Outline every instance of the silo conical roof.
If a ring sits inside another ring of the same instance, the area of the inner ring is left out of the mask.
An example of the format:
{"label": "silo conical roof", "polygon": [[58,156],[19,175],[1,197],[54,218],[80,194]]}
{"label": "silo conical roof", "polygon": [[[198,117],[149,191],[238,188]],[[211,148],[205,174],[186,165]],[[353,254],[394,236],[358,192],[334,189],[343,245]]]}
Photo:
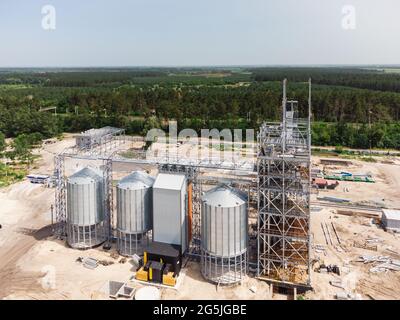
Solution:
{"label": "silo conical roof", "polygon": [[135,190],[152,187],[154,183],[155,179],[145,172],[143,171],[135,171],[137,172],[133,172],[129,175],[120,180],[120,181],[117,186],[118,188],[123,189]]}
{"label": "silo conical roof", "polygon": [[203,195],[202,200],[209,205],[217,207],[232,207],[239,206],[247,202],[247,198],[244,193],[234,189],[229,186],[223,184],[216,187],[207,192]]}
{"label": "silo conical roof", "polygon": [[86,167],[75,173],[68,178],[68,182],[71,183],[77,184],[86,183],[91,183],[97,181],[102,181],[103,179],[103,175],[101,171],[100,170],[88,167]]}

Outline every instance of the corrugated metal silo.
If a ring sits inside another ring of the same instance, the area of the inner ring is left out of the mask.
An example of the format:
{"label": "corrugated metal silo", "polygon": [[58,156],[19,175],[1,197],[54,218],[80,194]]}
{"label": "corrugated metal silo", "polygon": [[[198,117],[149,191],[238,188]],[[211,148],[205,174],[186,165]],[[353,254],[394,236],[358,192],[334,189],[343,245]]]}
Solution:
{"label": "corrugated metal silo", "polygon": [[105,241],[105,215],[104,202],[105,198],[104,187],[105,187],[104,178],[101,171],[87,167],[75,173],[67,179],[67,242],[71,247],[83,249],[92,247],[100,244]]}
{"label": "corrugated metal silo", "polygon": [[247,206],[247,199],[245,194],[226,185],[221,185],[204,194],[202,198],[202,211],[201,216],[202,226],[201,239],[202,257],[201,270],[204,277],[212,282],[224,284],[232,284],[241,281],[247,270],[248,219]]}
{"label": "corrugated metal silo", "polygon": [[152,191],[152,187],[155,179],[144,172],[138,171],[132,173],[121,180],[118,184],[116,189],[117,203],[117,238],[118,250],[120,254],[125,255],[141,254],[143,250],[143,245],[148,244],[148,231],[152,229],[153,204]]}

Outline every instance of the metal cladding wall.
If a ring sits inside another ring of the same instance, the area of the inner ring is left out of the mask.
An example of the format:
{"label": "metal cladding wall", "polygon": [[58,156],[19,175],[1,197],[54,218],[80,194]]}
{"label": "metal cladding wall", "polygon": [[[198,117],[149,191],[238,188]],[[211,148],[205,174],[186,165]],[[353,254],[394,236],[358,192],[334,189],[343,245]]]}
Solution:
{"label": "metal cladding wall", "polygon": [[92,140],[90,136],[77,136],[75,137],[76,141],[76,145],[80,147],[81,148],[86,148],[90,147]]}
{"label": "metal cladding wall", "polygon": [[159,242],[177,245],[181,246],[182,253],[186,251],[188,238],[187,223],[186,201],[187,199],[187,181],[185,175],[165,174],[159,174],[153,186],[153,240]]}
{"label": "metal cladding wall", "polygon": [[215,188],[203,195],[202,200],[202,214],[201,218],[202,224],[202,231],[201,240],[202,249],[211,255],[224,258],[234,257],[244,253],[247,249],[248,228],[247,205],[245,195],[227,186],[223,185]]}
{"label": "metal cladding wall", "polygon": [[67,223],[79,226],[88,226],[97,224],[105,220],[104,203],[104,178],[101,172],[91,168],[85,168],[69,177],[67,181]]}
{"label": "metal cladding wall", "polygon": [[146,173],[138,171],[139,172],[134,172],[120,181],[116,187],[117,205],[117,229],[122,232],[132,234],[136,234],[145,233],[152,229],[153,202],[152,191],[152,187],[154,183],[154,179]]}

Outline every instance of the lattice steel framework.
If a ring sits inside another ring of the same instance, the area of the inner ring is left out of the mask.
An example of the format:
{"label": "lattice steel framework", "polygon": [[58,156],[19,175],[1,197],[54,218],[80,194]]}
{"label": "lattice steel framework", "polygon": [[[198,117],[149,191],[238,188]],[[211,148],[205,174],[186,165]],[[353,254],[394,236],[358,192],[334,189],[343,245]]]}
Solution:
{"label": "lattice steel framework", "polygon": [[131,256],[135,254],[142,255],[145,248],[151,241],[150,232],[136,234],[126,233],[116,229],[117,246],[119,254],[126,256]]}
{"label": "lattice steel framework", "polygon": [[282,123],[265,123],[261,126],[258,138],[258,159],[257,163],[258,181],[258,274],[259,278],[288,284],[310,286],[310,180],[311,148],[310,119],[311,111],[311,80],[309,84],[309,114],[308,119],[298,119],[297,101],[286,101],[286,79],[284,85],[283,104],[283,116]]}
{"label": "lattice steel framework", "polygon": [[65,160],[63,154],[58,154],[60,155],[55,156],[55,162],[54,164],[55,170],[54,174],[55,178],[55,221],[56,221],[54,233],[59,238],[64,238],[66,235],[66,196],[65,173]]}
{"label": "lattice steel framework", "polygon": [[[103,154],[119,145],[119,144],[124,143],[126,138],[124,129],[117,128],[111,127],[106,127],[98,129],[91,129],[84,132],[75,136],[77,140],[76,148],[81,150],[92,153]],[[77,142],[83,139],[83,142]]]}
{"label": "lattice steel framework", "polygon": [[201,267],[202,275],[211,282],[215,283],[219,285],[231,285],[243,281],[244,277],[247,273],[248,267],[248,252],[247,250],[240,254],[236,255],[232,257],[223,257],[212,255],[205,250],[203,250],[201,258]]}
{"label": "lattice steel framework", "polygon": [[[67,232],[76,234],[77,236],[73,235],[74,238],[83,238],[86,232],[87,231],[76,230],[72,227],[67,225],[67,212],[66,189],[65,162],[65,158],[77,158],[95,160],[99,160],[96,158],[92,158],[87,156],[83,156],[61,153],[55,157],[55,170],[54,174],[55,178],[55,219],[56,223],[55,228],[55,234],[58,238],[63,239],[67,236]],[[112,158],[99,158],[103,163],[102,170],[105,183],[104,186],[104,195],[105,221],[104,226],[97,228],[92,232],[96,234],[104,232],[104,237],[108,242],[112,236],[111,220],[113,207],[113,187],[112,183],[113,179],[112,172]],[[89,246],[92,238],[90,234],[93,230],[88,230]],[[83,237],[79,237],[81,233]]]}
{"label": "lattice steel framework", "polygon": [[105,213],[105,231],[106,241],[109,242],[112,237],[112,227],[111,222],[113,207],[113,170],[112,166],[113,162],[111,157],[103,160],[103,177],[105,182],[104,189],[105,197],[104,201]]}
{"label": "lattice steel framework", "polygon": [[[203,181],[228,182],[234,182],[247,185],[249,182],[239,176],[246,174],[255,174],[254,169],[254,163],[250,160],[241,160],[236,162],[218,161],[203,159],[189,160],[184,158],[170,157],[147,157],[143,154],[136,155],[135,158],[126,158],[120,155],[116,149],[106,147],[107,151],[101,145],[98,148],[89,150],[74,147],[68,148],[55,157],[55,171],[54,175],[56,180],[55,207],[56,228],[55,233],[58,237],[62,238],[66,236],[66,191],[65,158],[72,158],[76,160],[95,160],[103,162],[104,176],[107,182],[105,191],[106,195],[105,205],[107,217],[107,226],[108,240],[112,239],[112,227],[111,223],[113,216],[112,212],[113,208],[112,163],[126,163],[135,164],[140,166],[144,165],[157,166],[161,172],[180,172],[184,173],[192,184],[192,240],[189,247],[188,255],[198,258],[200,258],[201,252],[200,244],[201,242],[200,234],[201,230],[201,194]],[[213,176],[212,171],[224,170],[231,173],[232,177],[223,180],[219,175]],[[207,173],[203,172],[204,176],[200,177],[200,173],[202,169],[207,169]],[[122,136],[125,142],[128,139],[124,136]],[[120,145],[116,141],[115,146]]]}

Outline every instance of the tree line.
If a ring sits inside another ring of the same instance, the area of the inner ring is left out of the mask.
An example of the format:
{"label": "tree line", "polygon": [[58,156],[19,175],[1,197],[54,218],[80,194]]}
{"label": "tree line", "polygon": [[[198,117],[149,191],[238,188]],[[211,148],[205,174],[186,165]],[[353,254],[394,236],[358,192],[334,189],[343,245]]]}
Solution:
{"label": "tree line", "polygon": [[[294,76],[286,70],[274,70],[267,73],[267,80],[259,78],[261,70],[253,70],[254,81],[238,81],[231,77],[235,73],[224,70],[215,70],[223,75],[218,80],[201,77],[192,70],[186,70],[177,82],[162,82],[148,79],[154,76],[171,79],[159,70],[144,71],[134,76],[147,80],[140,84],[125,83],[127,74],[120,71],[116,73],[87,71],[81,74],[59,72],[50,76],[61,81],[59,86],[30,83],[30,87],[15,89],[8,89],[6,84],[0,87],[0,131],[7,137],[16,137],[22,134],[40,133],[44,139],[65,132],[79,132],[90,128],[108,125],[126,128],[128,133],[143,134],[154,122],[163,127],[167,119],[176,119],[181,128],[191,128],[198,130],[205,128],[257,129],[263,121],[279,121],[281,116],[282,83],[274,78],[293,77],[288,87],[288,98],[299,100],[301,116],[306,116],[308,93],[307,84],[303,82],[308,74],[316,73],[313,77],[314,84],[319,79],[336,79],[335,85],[315,84],[313,88],[312,116],[313,120],[313,144],[318,145],[340,145],[352,147],[367,148],[371,140],[373,147],[400,148],[399,134],[400,108],[400,93],[388,91],[379,91],[376,84],[372,89],[338,86],[337,74],[345,78],[351,78],[342,70],[297,71]],[[377,84],[381,81],[380,74],[376,75],[372,72],[356,70],[350,76],[362,82],[365,77],[372,77]],[[11,77],[16,77],[24,84],[28,84],[29,79],[40,77],[47,79],[43,74],[17,74],[13,73]],[[57,115],[39,110],[50,106],[57,106]],[[72,83],[81,77],[86,81],[84,87]],[[11,75],[0,75],[1,79],[10,79]],[[196,76],[195,84],[189,80]],[[70,83],[64,86],[62,81]],[[187,81],[181,80],[186,77]]]}
{"label": "tree line", "polygon": [[400,92],[400,73],[397,69],[391,72],[390,69],[378,68],[374,69],[360,68],[293,68],[259,68],[249,69],[253,74],[252,78],[256,81],[278,81],[286,77],[290,81],[300,82],[305,81],[311,77],[314,83],[319,84],[350,87],[381,91],[394,92]]}

